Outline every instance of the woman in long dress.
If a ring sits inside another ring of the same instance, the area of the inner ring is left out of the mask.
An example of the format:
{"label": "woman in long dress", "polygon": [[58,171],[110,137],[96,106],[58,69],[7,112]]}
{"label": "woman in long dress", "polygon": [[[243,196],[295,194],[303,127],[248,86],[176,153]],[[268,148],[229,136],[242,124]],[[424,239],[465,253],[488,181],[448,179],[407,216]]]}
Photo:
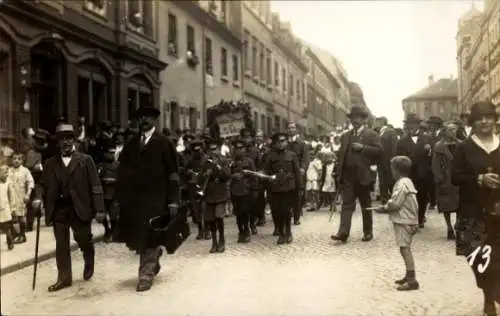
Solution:
{"label": "woman in long dress", "polygon": [[464,255],[472,269],[476,279],[477,286],[482,289],[484,296],[484,316],[496,316],[495,301],[500,303],[500,159],[499,138],[494,132],[494,126],[498,116],[495,110],[495,106],[490,102],[479,102],[472,105],[468,124],[473,127],[474,133],[462,143],[458,145],[453,164],[453,183],[459,187],[460,200],[457,214],[456,243],[457,255]]}

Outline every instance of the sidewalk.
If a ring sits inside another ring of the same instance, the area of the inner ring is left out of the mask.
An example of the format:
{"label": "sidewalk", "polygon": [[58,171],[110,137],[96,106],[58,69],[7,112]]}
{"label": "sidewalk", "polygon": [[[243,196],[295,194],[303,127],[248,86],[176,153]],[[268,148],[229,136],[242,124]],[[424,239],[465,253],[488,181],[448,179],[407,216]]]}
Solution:
{"label": "sidewalk", "polygon": [[[5,235],[0,235],[1,251],[1,268],[0,275],[4,275],[24,268],[34,264],[35,242],[36,234],[35,230],[27,233],[27,242],[23,244],[16,244],[13,250],[8,251],[5,241]],[[55,239],[54,239],[52,227],[47,227],[43,224],[43,218],[40,231],[40,236],[38,262],[41,262],[53,258],[55,255]],[[94,237],[94,241],[101,241],[104,233],[103,225],[93,222],[92,226],[92,230]],[[74,250],[79,249],[71,233],[71,249]]]}

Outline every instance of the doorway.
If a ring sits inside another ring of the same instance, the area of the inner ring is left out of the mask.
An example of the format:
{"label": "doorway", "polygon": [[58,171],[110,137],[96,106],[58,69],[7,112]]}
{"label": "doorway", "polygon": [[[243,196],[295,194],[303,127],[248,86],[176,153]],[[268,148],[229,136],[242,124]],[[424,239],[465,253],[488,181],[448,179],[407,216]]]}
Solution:
{"label": "doorway", "polygon": [[55,132],[56,118],[59,116],[67,117],[67,109],[63,107],[63,100],[65,92],[64,80],[65,76],[65,62],[61,52],[51,43],[40,43],[32,48],[31,53],[31,85],[32,83],[31,96],[32,110],[31,123],[32,127],[45,129],[50,132]]}
{"label": "doorway", "polygon": [[170,127],[172,131],[174,131],[179,128],[179,104],[176,102],[172,101],[170,104]]}

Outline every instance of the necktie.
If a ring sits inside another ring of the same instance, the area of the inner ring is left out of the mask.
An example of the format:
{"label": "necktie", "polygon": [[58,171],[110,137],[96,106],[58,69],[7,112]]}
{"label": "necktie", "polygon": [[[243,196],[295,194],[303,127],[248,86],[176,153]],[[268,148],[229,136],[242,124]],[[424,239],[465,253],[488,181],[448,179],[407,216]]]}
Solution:
{"label": "necktie", "polygon": [[71,152],[67,153],[63,153],[62,156],[63,157],[68,158],[72,156],[73,152],[72,150]]}

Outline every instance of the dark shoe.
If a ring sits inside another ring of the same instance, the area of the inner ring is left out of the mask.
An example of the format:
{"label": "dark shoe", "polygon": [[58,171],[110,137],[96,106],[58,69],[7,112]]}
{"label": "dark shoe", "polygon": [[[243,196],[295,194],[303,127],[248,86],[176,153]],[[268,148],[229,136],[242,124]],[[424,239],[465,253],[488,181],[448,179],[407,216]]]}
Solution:
{"label": "dark shoe", "polygon": [[448,230],[447,235],[447,239],[450,240],[455,240],[455,234],[453,230]]}
{"label": "dark shoe", "polygon": [[26,242],[27,241],[26,236],[22,235],[18,236],[14,239],[14,244],[21,244]]}
{"label": "dark shoe", "polygon": [[251,234],[253,235],[257,235],[258,233],[257,229],[255,225],[252,225],[250,229],[251,230]]}
{"label": "dark shoe", "polygon": [[425,224],[424,226],[424,223],[420,223],[419,226],[419,228],[424,228]]}
{"label": "dark shoe", "polygon": [[28,226],[26,229],[26,232],[32,232],[34,230],[32,226]]}
{"label": "dark shoe", "polygon": [[137,285],[136,290],[138,292],[149,291],[152,286],[152,280],[140,280]]}
{"label": "dark shoe", "polygon": [[204,239],[204,235],[203,232],[199,232],[196,237],[196,240],[202,240]]}
{"label": "dark shoe", "polygon": [[406,276],[401,279],[395,281],[395,284],[400,285],[405,284],[407,282],[407,278]]}
{"label": "dark shoe", "polygon": [[72,284],[72,282],[70,281],[59,281],[59,280],[54,284],[49,286],[48,289],[49,292],[55,292],[71,286]]}
{"label": "dark shoe", "polygon": [[266,222],[265,219],[259,219],[256,225],[260,227],[265,226]]}
{"label": "dark shoe", "polygon": [[333,235],[332,234],[331,239],[336,241],[340,241],[344,243],[346,243],[348,238],[346,235],[340,234],[335,234],[337,235]]}
{"label": "dark shoe", "polygon": [[289,244],[293,242],[293,236],[290,234],[286,236],[285,241],[288,245]]}
{"label": "dark shoe", "polygon": [[83,274],[83,278],[86,282],[87,281],[91,279],[94,273],[94,264],[85,264],[84,267]]}
{"label": "dark shoe", "polygon": [[365,234],[362,239],[363,242],[367,242],[372,240],[373,238],[373,234],[369,233],[370,234]]}
{"label": "dark shoe", "polygon": [[484,316],[497,316],[496,307],[494,302],[486,303],[485,301],[483,309]]}
{"label": "dark shoe", "polygon": [[209,251],[209,253],[215,253],[217,252],[218,244],[216,242],[212,242],[212,246]]}
{"label": "dark shoe", "polygon": [[277,244],[280,245],[284,244],[285,243],[285,239],[283,235],[280,235],[277,241]]}
{"label": "dark shoe", "polygon": [[8,243],[7,242],[7,246],[9,251],[14,249],[14,243],[12,242]]}
{"label": "dark shoe", "polygon": [[407,291],[418,290],[419,288],[419,283],[416,281],[408,281],[403,284],[399,285],[397,288],[398,291]]}
{"label": "dark shoe", "polygon": [[104,238],[103,236],[103,240],[106,244],[107,243],[111,242],[112,237],[110,233],[105,233]]}
{"label": "dark shoe", "polygon": [[295,221],[294,219],[294,225],[300,225],[301,224],[300,219],[296,219]]}
{"label": "dark shoe", "polygon": [[279,233],[277,229],[275,228],[272,235],[275,236],[279,236]]}
{"label": "dark shoe", "polygon": [[241,242],[245,243],[249,243],[251,240],[251,235],[249,234],[244,234],[243,237],[243,241]]}
{"label": "dark shoe", "polygon": [[219,244],[216,249],[218,253],[222,253],[225,252],[225,243],[219,243]]}

